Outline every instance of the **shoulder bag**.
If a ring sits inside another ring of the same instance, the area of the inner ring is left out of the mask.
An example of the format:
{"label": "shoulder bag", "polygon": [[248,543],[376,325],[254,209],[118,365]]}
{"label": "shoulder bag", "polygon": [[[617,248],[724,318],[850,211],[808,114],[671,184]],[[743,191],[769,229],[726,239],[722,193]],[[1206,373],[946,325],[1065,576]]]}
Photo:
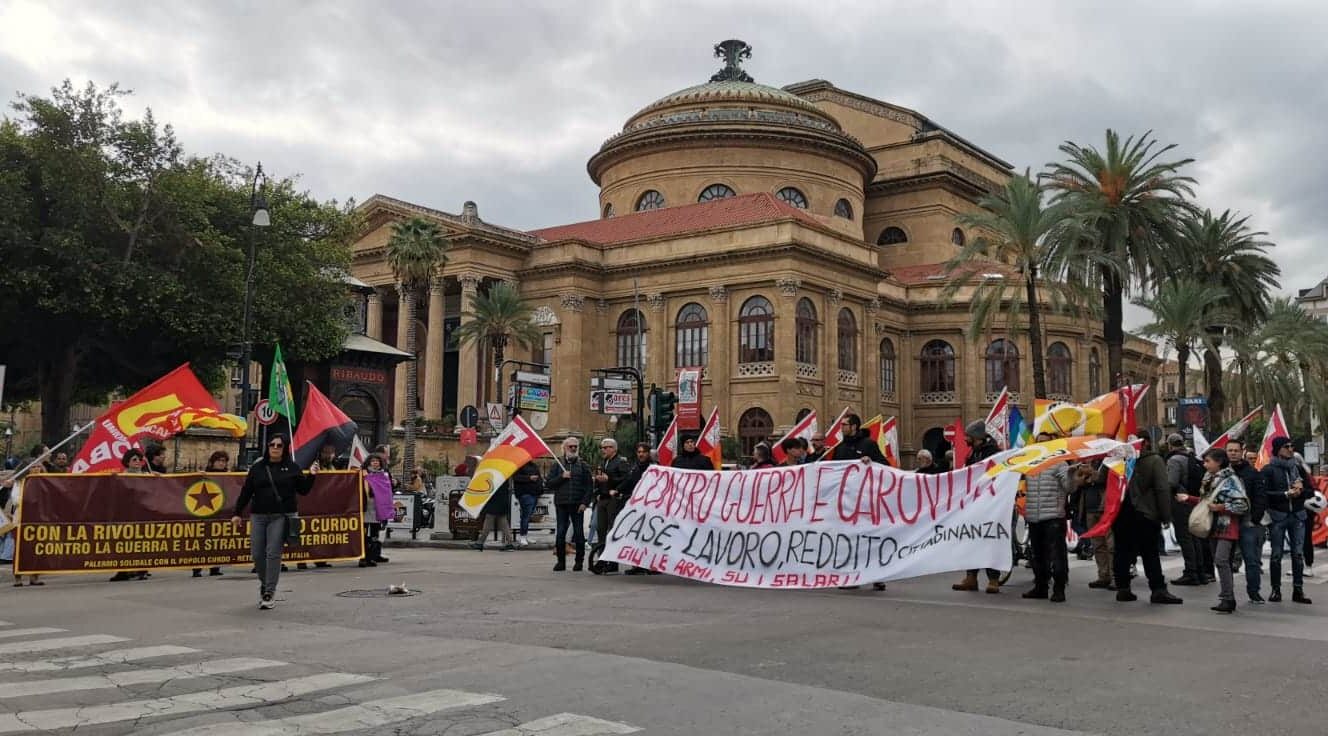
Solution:
{"label": "shoulder bag", "polygon": [[1188,529],[1191,535],[1200,538],[1209,538],[1213,528],[1213,513],[1210,508],[1212,498],[1215,492],[1202,496],[1191,512],[1188,519]]}

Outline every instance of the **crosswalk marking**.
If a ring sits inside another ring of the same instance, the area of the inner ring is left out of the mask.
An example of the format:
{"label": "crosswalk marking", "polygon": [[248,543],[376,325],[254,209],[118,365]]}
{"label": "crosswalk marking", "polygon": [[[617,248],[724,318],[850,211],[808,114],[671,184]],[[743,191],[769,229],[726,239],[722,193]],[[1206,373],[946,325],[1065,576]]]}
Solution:
{"label": "crosswalk marking", "polygon": [[8,629],[0,630],[0,638],[17,638],[27,636],[32,636],[55,633],[64,633],[68,630],[60,628],[38,627],[39,628],[16,629]]}
{"label": "crosswalk marking", "polygon": [[37,730],[50,730],[119,722],[154,717],[180,715],[242,707],[251,708],[300,697],[310,693],[373,681],[378,678],[344,673],[328,673],[253,685],[248,685],[154,699],[133,701],[96,706],[28,711],[10,714],[0,714],[0,734]]}
{"label": "crosswalk marking", "polygon": [[168,682],[174,680],[206,677],[264,668],[283,666],[288,663],[278,661],[254,658],[230,658],[170,667],[141,669],[79,677],[37,680],[9,683],[0,688],[0,699],[6,699],[44,694],[103,689],[132,685]]}
{"label": "crosswalk marking", "polygon": [[629,734],[642,730],[626,724],[608,721],[570,713],[562,713],[556,715],[531,721],[512,728],[486,733],[480,736],[606,736],[612,734]]}
{"label": "crosswalk marking", "polygon": [[0,644],[0,655],[37,652],[124,642],[130,640],[123,637],[107,635],[86,635]]}
{"label": "crosswalk marking", "polygon": [[33,673],[62,671],[109,665],[124,664],[147,659],[197,653],[198,650],[188,647],[163,645],[157,646],[114,650],[91,656],[73,656],[40,660],[16,662],[0,662],[0,672],[10,672]]}
{"label": "crosswalk marking", "polygon": [[506,700],[501,695],[473,693],[451,690],[436,690],[419,694],[371,701],[322,713],[309,714],[265,721],[240,721],[202,726],[170,733],[166,736],[276,736],[336,734],[362,729],[381,727],[394,723],[453,709],[481,705]]}

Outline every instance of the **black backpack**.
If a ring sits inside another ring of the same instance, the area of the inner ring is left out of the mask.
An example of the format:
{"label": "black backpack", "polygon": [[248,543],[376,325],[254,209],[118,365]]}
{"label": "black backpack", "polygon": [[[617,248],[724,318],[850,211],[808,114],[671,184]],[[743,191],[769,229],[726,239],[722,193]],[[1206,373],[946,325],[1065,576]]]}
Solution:
{"label": "black backpack", "polygon": [[1186,453],[1187,465],[1187,475],[1184,481],[1183,485],[1187,493],[1192,494],[1198,494],[1201,489],[1203,477],[1207,472],[1202,462],[1193,454]]}

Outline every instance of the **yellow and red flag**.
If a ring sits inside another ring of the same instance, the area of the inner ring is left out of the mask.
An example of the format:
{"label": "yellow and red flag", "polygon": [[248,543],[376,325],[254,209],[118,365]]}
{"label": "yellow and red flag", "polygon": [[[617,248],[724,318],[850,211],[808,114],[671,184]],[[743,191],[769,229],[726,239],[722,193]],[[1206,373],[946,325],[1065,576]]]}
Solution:
{"label": "yellow and red flag", "polygon": [[711,460],[713,469],[718,470],[722,467],[722,448],[718,406],[712,410],[697,441],[698,452]]}
{"label": "yellow and red flag", "polygon": [[495,491],[521,467],[535,458],[553,456],[553,452],[532,427],[517,415],[499,435],[477,465],[460,502],[461,507],[473,516],[477,516]]}
{"label": "yellow and red flag", "polygon": [[1035,416],[1032,433],[1035,437],[1043,432],[1059,437],[1097,436],[1104,434],[1123,440],[1135,429],[1135,410],[1149,389],[1146,384],[1136,384],[1098,396],[1083,404],[1056,402],[1044,399],[1035,400]]}
{"label": "yellow and red flag", "polygon": [[174,410],[147,415],[140,418],[140,434],[146,434],[161,439],[166,439],[194,427],[225,431],[235,438],[244,437],[248,428],[247,422],[238,416],[221,412],[217,409],[193,407],[182,407]]}
{"label": "yellow and red flag", "polygon": [[[95,421],[90,436],[71,464],[72,473],[101,472],[121,469],[120,459],[126,451],[137,446],[136,436],[148,430],[144,423],[148,419],[157,418],[169,425],[172,420],[160,418],[179,409],[220,411],[216,401],[201,383],[186,363],[112,407]],[[161,437],[157,432],[166,432],[167,426],[159,426],[152,434]],[[163,435],[168,438],[174,433]]]}

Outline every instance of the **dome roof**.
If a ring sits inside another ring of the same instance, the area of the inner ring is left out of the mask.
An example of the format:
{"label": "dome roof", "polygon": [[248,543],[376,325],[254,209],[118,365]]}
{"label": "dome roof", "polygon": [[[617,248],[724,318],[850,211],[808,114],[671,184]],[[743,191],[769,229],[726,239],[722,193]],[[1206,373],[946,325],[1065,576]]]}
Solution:
{"label": "dome roof", "polygon": [[775,108],[784,108],[804,114],[811,118],[808,123],[820,123],[814,126],[839,131],[840,127],[836,121],[811,103],[795,95],[781,89],[748,81],[724,79],[693,86],[677,91],[651,103],[631,117],[624,126],[624,132],[650,126],[675,108],[692,106],[749,107],[753,104]]}

